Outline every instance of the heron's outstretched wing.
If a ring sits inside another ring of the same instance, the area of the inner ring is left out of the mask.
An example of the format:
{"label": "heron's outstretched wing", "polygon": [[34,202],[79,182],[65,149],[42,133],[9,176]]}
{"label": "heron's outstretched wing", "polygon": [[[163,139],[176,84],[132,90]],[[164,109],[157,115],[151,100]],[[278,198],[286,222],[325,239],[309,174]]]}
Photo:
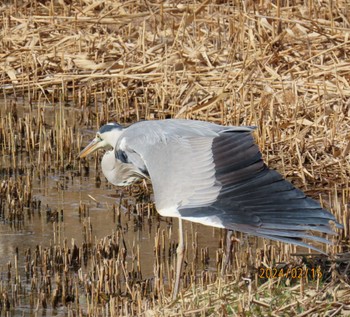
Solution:
{"label": "heron's outstretched wing", "polygon": [[254,235],[304,246],[309,246],[299,240],[303,238],[328,243],[327,239],[311,235],[308,230],[332,234],[329,221],[336,222],[334,216],[287,181],[277,172],[268,168],[264,163],[259,150],[251,134],[251,128],[241,127],[224,127],[208,123],[182,120],[165,120],[140,122],[128,128],[117,143],[116,151],[131,162],[142,163],[149,173],[154,189],[156,206],[160,214],[167,216],[176,216],[193,221],[244,232]]}

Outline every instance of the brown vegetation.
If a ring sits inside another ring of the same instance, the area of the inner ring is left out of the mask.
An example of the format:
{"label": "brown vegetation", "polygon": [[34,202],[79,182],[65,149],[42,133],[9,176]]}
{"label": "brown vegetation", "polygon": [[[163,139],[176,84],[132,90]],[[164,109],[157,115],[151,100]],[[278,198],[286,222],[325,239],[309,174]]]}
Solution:
{"label": "brown vegetation", "polygon": [[[21,221],[35,210],[42,208],[32,195],[31,179],[60,171],[73,178],[95,168],[75,159],[81,147],[83,131],[109,121],[128,123],[143,119],[157,119],[173,117],[207,120],[227,125],[256,125],[258,142],[267,163],[333,211],[345,229],[327,250],[336,260],[307,257],[304,261],[289,254],[297,251],[294,247],[266,242],[258,244],[237,246],[232,268],[222,279],[214,273],[200,271],[190,262],[184,274],[184,291],[179,301],[168,303],[172,266],[161,262],[165,252],[173,249],[168,231],[159,231],[155,239],[155,280],[142,279],[137,248],[128,251],[133,261],[127,264],[121,228],[101,241],[93,241],[86,205],[79,208],[86,239],[82,245],[55,242],[50,249],[26,251],[26,274],[31,283],[31,301],[38,307],[65,305],[69,315],[108,316],[124,315],[167,316],[196,316],[219,315],[259,316],[264,315],[333,316],[350,314],[349,255],[334,256],[340,252],[346,252],[349,246],[350,102],[350,6],[346,0],[300,1],[296,0],[256,1],[158,1],[49,1],[19,0],[0,3],[0,84],[2,95],[0,125],[1,180],[0,189],[0,217],[11,223]],[[325,280],[277,278],[262,284],[254,270],[260,266],[273,266],[281,261],[302,268],[319,266],[325,274]],[[6,311],[16,306],[16,295],[23,294],[24,282],[20,280],[16,266],[8,266],[7,282],[0,282],[0,307]],[[155,213],[148,199],[137,200],[137,218],[146,219]],[[91,267],[84,275],[82,268],[85,260],[90,260]],[[117,220],[123,206],[113,206]],[[59,227],[59,214],[49,215]],[[87,303],[78,303],[79,294],[84,294]],[[219,249],[217,263],[220,273],[221,253]],[[205,250],[201,250],[201,262],[205,263]],[[14,264],[20,255],[14,256]]]}

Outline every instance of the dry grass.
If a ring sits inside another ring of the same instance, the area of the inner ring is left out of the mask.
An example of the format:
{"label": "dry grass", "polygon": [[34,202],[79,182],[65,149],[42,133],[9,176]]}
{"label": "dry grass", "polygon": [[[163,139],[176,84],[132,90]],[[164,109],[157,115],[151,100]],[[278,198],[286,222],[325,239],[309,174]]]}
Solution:
{"label": "dry grass", "polygon": [[[28,1],[3,2],[0,6],[0,85],[6,108],[0,111],[0,149],[2,154],[14,158],[5,174],[12,175],[12,170],[28,168],[19,157],[27,152],[31,165],[44,167],[36,173],[45,174],[53,170],[79,169],[79,173],[89,169],[75,159],[82,142],[81,131],[108,121],[127,123],[138,120],[178,117],[207,120],[224,124],[258,126],[257,138],[266,161],[313,197],[318,198],[333,211],[346,228],[340,237],[343,247],[337,245],[327,250],[333,253],[347,251],[349,244],[350,104],[350,39],[350,6],[346,0],[294,1],[198,1],[159,2],[119,1]],[[149,299],[144,299],[142,290],[132,290],[131,294],[139,294],[132,309],[125,301],[113,296],[103,308],[89,307],[90,316],[107,315],[118,308],[120,314],[142,313],[146,315],[187,315],[196,316],[236,314],[242,316],[312,314],[334,316],[349,313],[349,269],[344,276],[334,276],[324,286],[299,283],[295,286],[283,286],[274,281],[261,285],[252,283],[250,287],[239,284],[251,271],[248,266],[257,267],[265,260],[269,266],[276,262],[289,262],[294,249],[283,245],[268,251],[265,246],[262,253],[271,255],[267,260],[254,253],[247,255],[247,248],[238,249],[232,276],[218,286],[219,280],[207,285],[208,279],[202,278],[204,290],[190,288],[179,302],[164,309],[167,298],[158,285],[157,294]],[[1,201],[7,204],[24,194],[9,190],[16,185],[3,181]],[[27,186],[26,203],[30,204],[30,181],[23,179],[17,187]],[[24,114],[16,110],[16,105],[28,104],[30,111]],[[10,211],[1,209],[1,213],[10,218],[16,210],[15,204]],[[54,111],[54,119],[48,127],[47,111]],[[188,278],[194,273],[187,270]]]}

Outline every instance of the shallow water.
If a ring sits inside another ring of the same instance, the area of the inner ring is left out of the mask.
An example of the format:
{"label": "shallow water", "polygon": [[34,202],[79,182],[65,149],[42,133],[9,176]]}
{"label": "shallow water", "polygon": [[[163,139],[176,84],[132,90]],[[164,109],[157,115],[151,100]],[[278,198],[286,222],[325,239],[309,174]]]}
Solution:
{"label": "shallow water", "polygon": [[[120,224],[123,229],[123,236],[127,253],[127,258],[131,261],[132,248],[139,247],[140,252],[139,257],[143,279],[154,277],[154,261],[155,237],[158,230],[165,230],[168,241],[177,244],[177,222],[157,216],[154,212],[150,217],[136,215],[135,205],[139,195],[135,191],[140,191],[140,184],[125,190],[111,186],[100,172],[95,170],[94,157],[89,158],[89,174],[81,176],[80,162],[74,159],[70,167],[65,169],[49,166],[44,167],[37,151],[29,154],[21,151],[13,158],[10,148],[0,147],[0,184],[7,183],[18,177],[29,177],[32,185],[31,193],[35,201],[40,202],[40,208],[25,208],[23,220],[12,222],[0,217],[0,285],[8,289],[7,283],[14,280],[7,275],[9,271],[14,275],[16,263],[16,253],[18,257],[18,273],[27,294],[17,298],[18,302],[11,304],[11,310],[7,312],[10,316],[26,315],[33,316],[65,316],[65,310],[61,308],[57,309],[51,308],[44,309],[40,306],[36,309],[39,300],[30,296],[31,290],[30,279],[27,281],[25,269],[27,250],[31,250],[32,255],[36,248],[46,249],[53,245],[81,246],[86,240],[87,227],[91,226],[92,230],[90,242],[95,243],[114,232]],[[29,107],[24,103],[16,106],[16,115],[17,121],[27,122],[31,117],[38,119],[38,115],[43,115],[46,129],[50,131],[54,127],[58,120],[64,119],[68,129],[75,125],[78,109],[67,107],[35,106]],[[184,227],[187,237],[188,244],[192,246],[194,233],[198,232],[198,247],[210,248],[212,264],[215,260],[215,254],[219,244],[220,236],[220,230],[195,224],[186,223]],[[79,139],[84,147],[93,136],[92,132],[83,127],[76,130],[77,136],[74,142]],[[12,107],[0,101],[0,119],[7,119]],[[81,149],[74,143],[71,152],[75,158]],[[116,217],[115,206],[120,206],[121,215],[119,224]],[[87,215],[80,215],[79,210],[80,206],[86,206]],[[88,273],[90,263],[81,269]],[[95,183],[97,174],[101,178],[101,183]],[[79,299],[82,306],[86,299]],[[192,260],[192,254],[188,254],[188,259]],[[1,128],[9,130],[9,126],[5,126]],[[20,168],[14,170],[14,165]],[[57,211],[58,217],[54,217]],[[58,149],[52,145],[54,150]]]}
{"label": "shallow water", "polygon": [[[101,185],[96,186],[94,169],[90,168],[89,176],[74,176],[76,171],[69,171],[58,174],[32,178],[33,192],[33,197],[42,203],[40,209],[25,215],[24,220],[15,225],[4,221],[0,221],[0,274],[2,282],[7,281],[8,263],[14,268],[16,249],[18,253],[18,270],[22,281],[26,281],[25,266],[25,253],[29,249],[33,252],[39,246],[44,249],[52,245],[63,245],[65,240],[70,248],[72,241],[78,246],[84,242],[86,221],[88,218],[92,228],[92,242],[98,241],[111,234],[118,226],[112,205],[119,205],[121,199],[128,201],[129,209],[122,206],[121,211],[121,221],[126,249],[129,251],[127,256],[130,261],[132,246],[139,246],[142,278],[152,278],[154,274],[154,260],[155,237],[158,229],[165,230],[167,238],[177,244],[178,221],[153,215],[149,218],[145,215],[141,223],[135,221],[135,198],[126,196],[128,191],[122,191],[112,186],[101,175]],[[215,255],[219,245],[221,230],[186,222],[184,226],[189,246],[193,245],[194,233],[198,232],[198,248],[209,248],[211,270],[215,268]],[[55,309],[51,308],[35,310],[27,297],[17,303],[9,316],[25,315],[30,316],[65,316],[64,308]],[[79,214],[79,205],[86,205],[88,212],[88,217],[84,217]],[[58,211],[58,219],[47,216],[49,211]],[[0,175],[0,183],[7,180],[8,176]],[[188,257],[191,266],[192,253]],[[89,269],[89,265],[83,269],[88,273]],[[32,174],[36,174],[36,166]],[[30,286],[28,282],[28,292],[30,292]],[[82,306],[84,301],[80,300]]]}
{"label": "shallow water", "polygon": [[[101,188],[96,188],[94,176],[88,177],[73,177],[68,180],[65,179],[65,175],[56,175],[47,177],[41,181],[33,180],[33,193],[35,198],[41,201],[41,210],[30,217],[26,217],[22,224],[15,227],[7,222],[0,222],[0,233],[1,237],[0,252],[0,266],[6,265],[8,261],[12,260],[17,247],[22,255],[27,248],[34,249],[38,244],[44,248],[50,246],[55,240],[62,243],[66,239],[70,245],[72,238],[79,246],[83,241],[82,219],[79,215],[79,208],[80,202],[88,206],[90,220],[92,227],[93,240],[99,240],[112,233],[116,226],[115,216],[112,210],[113,204],[119,204],[121,193],[117,188],[112,188],[103,178]],[[132,216],[125,209],[122,213],[123,222],[129,228],[125,233],[125,240],[131,250],[133,243],[140,244],[140,257],[142,261],[142,267],[146,276],[153,273],[153,262],[154,238],[157,227],[166,228],[172,220],[168,219],[152,217],[151,222],[146,221],[139,226],[135,224]],[[199,244],[216,249],[219,242],[219,231],[212,228],[186,222],[185,227],[186,232],[198,231],[199,235]],[[63,221],[55,222],[47,216],[47,210],[63,212]],[[177,221],[174,221],[174,241],[177,241]],[[58,237],[54,237],[53,226],[59,226]],[[213,239],[207,240],[208,236],[213,236]],[[132,197],[129,204],[133,203]]]}
{"label": "shallow water", "polygon": [[[177,220],[167,219],[160,217],[155,213],[150,217],[142,216],[143,221],[139,222],[134,210],[138,194],[130,195],[135,188],[139,190],[140,184],[125,190],[111,186],[100,172],[95,170],[94,157],[89,158],[89,174],[81,177],[78,168],[79,162],[75,161],[72,168],[58,172],[57,168],[48,169],[46,173],[41,172],[43,166],[34,160],[32,164],[26,153],[18,153],[16,165],[21,167],[21,172],[11,170],[12,164],[11,155],[6,153],[0,157],[0,182],[6,182],[22,173],[22,177],[29,176],[31,180],[33,198],[41,203],[40,209],[26,212],[23,220],[15,224],[0,219],[0,274],[6,275],[8,263],[13,264],[17,249],[19,270],[24,277],[25,253],[28,249],[33,251],[38,246],[44,249],[54,244],[63,245],[65,240],[70,247],[73,242],[79,246],[84,242],[85,237],[86,219],[89,219],[92,229],[92,242],[98,241],[111,234],[118,226],[113,206],[121,205],[121,220],[126,247],[130,251],[136,244],[140,250],[140,259],[143,278],[153,277],[155,238],[158,229],[165,230],[169,239],[176,245],[178,227]],[[208,248],[212,265],[214,268],[215,256],[220,242],[221,230],[185,222],[184,228],[189,246],[194,245],[194,234],[198,232],[198,249]],[[55,124],[58,114],[63,115],[68,125],[73,124],[77,110],[73,108],[42,107],[46,126],[49,130]],[[19,119],[24,118],[29,114],[35,117],[39,112],[38,107],[17,106],[17,115]],[[93,132],[84,128],[78,129],[78,134],[82,135],[82,146],[86,145],[93,136]],[[79,213],[80,205],[86,205],[88,212],[88,218],[82,217]],[[0,101],[0,113],[3,118],[7,114]],[[59,213],[58,219],[48,216],[49,211]],[[75,158],[80,151],[77,147],[72,154]],[[101,180],[100,184],[95,182],[97,174]],[[125,200],[130,207],[125,209]],[[188,254],[190,260],[193,255]]]}

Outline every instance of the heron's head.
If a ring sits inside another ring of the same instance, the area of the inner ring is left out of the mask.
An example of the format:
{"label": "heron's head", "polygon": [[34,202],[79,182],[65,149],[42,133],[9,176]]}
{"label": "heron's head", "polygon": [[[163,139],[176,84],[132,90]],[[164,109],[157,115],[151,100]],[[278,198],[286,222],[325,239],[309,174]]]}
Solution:
{"label": "heron's head", "polygon": [[104,148],[110,147],[114,148],[117,142],[119,137],[123,131],[123,127],[121,125],[114,123],[106,123],[108,124],[104,125],[97,131],[96,136],[80,153],[78,157],[83,158],[99,149]]}

